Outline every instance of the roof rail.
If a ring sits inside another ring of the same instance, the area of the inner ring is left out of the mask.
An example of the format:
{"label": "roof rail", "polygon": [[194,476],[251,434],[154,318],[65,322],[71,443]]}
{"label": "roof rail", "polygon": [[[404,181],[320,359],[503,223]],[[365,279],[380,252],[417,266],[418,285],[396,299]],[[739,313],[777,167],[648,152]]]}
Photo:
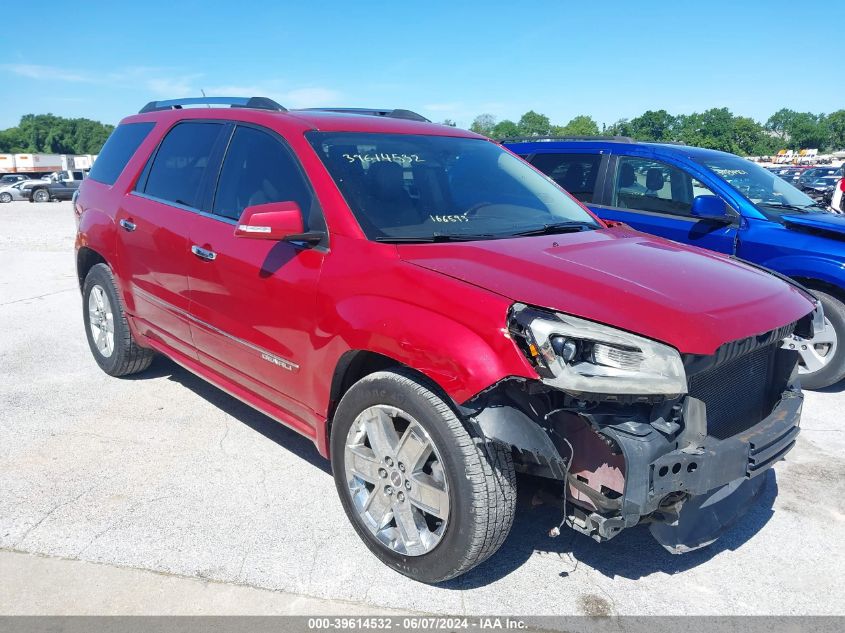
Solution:
{"label": "roof rail", "polygon": [[681,141],[669,141],[664,140],[660,141],[640,141],[641,143],[650,144],[673,145],[682,146],[686,146],[688,143]]}
{"label": "roof rail", "polygon": [[431,122],[427,118],[415,112],[405,109],[383,109],[361,108],[323,107],[319,108],[303,108],[302,111],[317,111],[341,113],[386,117],[424,122]]}
{"label": "roof rail", "polygon": [[283,112],[288,110],[268,97],[198,97],[156,101],[152,101],[146,104],[138,113],[145,113],[173,109],[179,109],[189,105],[218,105],[268,110]]}
{"label": "roof rail", "polygon": [[565,141],[605,141],[627,143],[632,143],[637,142],[633,139],[625,136],[578,135],[555,136],[549,135],[541,135],[537,136],[532,136],[514,137],[502,139],[499,143],[528,142]]}

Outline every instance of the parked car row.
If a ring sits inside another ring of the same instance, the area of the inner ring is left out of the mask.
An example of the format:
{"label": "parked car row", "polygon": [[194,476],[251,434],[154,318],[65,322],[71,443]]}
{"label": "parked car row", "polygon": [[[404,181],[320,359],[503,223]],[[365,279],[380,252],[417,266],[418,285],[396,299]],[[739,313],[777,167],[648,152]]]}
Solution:
{"label": "parked car row", "polygon": [[[32,202],[48,202],[54,200],[70,200],[88,172],[80,171],[67,171],[65,172],[56,172],[47,177],[40,179],[33,179],[19,175],[5,175],[0,180],[0,203],[8,203],[14,201],[26,200]],[[3,184],[3,178],[9,184]]]}
{"label": "parked car row", "polygon": [[845,174],[845,167],[782,167],[774,166],[766,169],[778,176],[804,192],[816,201],[830,208],[839,213],[843,212],[841,205],[841,193],[839,198],[840,202],[835,204],[833,199],[836,193],[837,189],[841,187],[842,179]]}
{"label": "parked car row", "polygon": [[[678,553],[704,547],[747,511],[771,468],[795,445],[802,404],[800,378],[819,386],[842,376],[840,279],[828,261],[842,262],[842,242],[824,237],[843,228],[827,222],[804,194],[750,162],[720,152],[614,141],[517,143],[506,146],[527,158],[538,171],[497,142],[399,110],[288,110],[266,98],[214,98],[152,102],[117,126],[74,199],[77,264],[86,337],[95,362],[112,377],[139,373],[160,353],[314,441],[319,452],[330,460],[341,504],[362,541],[388,566],[422,582],[440,582],[464,573],[494,554],[510,531],[516,509],[516,471],[545,478],[560,494],[564,524],[602,543],[643,522],[666,549]],[[738,258],[765,262],[804,283],[825,281],[812,290]],[[642,233],[616,220],[675,240]]]}

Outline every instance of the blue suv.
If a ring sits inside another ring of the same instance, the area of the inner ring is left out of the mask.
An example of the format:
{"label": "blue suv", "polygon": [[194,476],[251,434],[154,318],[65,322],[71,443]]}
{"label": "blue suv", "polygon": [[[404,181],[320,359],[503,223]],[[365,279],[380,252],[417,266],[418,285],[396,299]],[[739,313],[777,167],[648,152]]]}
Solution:
{"label": "blue suv", "polygon": [[845,216],[831,213],[790,184],[752,162],[732,154],[677,144],[637,142],[625,137],[534,138],[505,140],[504,145],[533,164],[606,220],[623,222],[637,229],[746,260],[791,278],[815,292],[825,310],[825,328],[811,340],[794,337],[784,344],[801,352],[802,386],[813,389],[829,386],[845,378]]}

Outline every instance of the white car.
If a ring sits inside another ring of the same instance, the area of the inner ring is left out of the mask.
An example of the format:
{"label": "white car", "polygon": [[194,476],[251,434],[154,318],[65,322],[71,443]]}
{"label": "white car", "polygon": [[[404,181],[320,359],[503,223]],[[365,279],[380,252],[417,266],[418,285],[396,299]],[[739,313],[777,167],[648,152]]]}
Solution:
{"label": "white car", "polygon": [[29,200],[28,193],[23,190],[23,185],[31,181],[23,180],[12,185],[0,187],[0,203],[6,203],[14,201]]}

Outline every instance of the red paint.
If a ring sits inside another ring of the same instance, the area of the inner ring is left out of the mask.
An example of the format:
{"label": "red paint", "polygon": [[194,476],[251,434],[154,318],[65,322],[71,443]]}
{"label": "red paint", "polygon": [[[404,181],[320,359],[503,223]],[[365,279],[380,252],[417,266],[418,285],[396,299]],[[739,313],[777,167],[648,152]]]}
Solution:
{"label": "red paint", "polygon": [[[124,122],[149,120],[158,123],[112,187],[86,179],[79,191],[77,248],[97,250],[114,270],[133,330],[140,341],[164,353],[239,398],[315,440],[321,453],[327,454],[326,428],[333,372],[344,355],[354,349],[380,353],[427,375],[458,403],[507,376],[537,377],[504,329],[508,308],[515,301],[544,306],[626,329],[671,344],[683,352],[710,354],[721,344],[790,323],[810,311],[812,304],[801,292],[764,273],[715,255],[620,228],[552,236],[458,244],[392,245],[367,241],[346,203],[303,134],[311,129],[470,136],[474,134],[445,126],[369,116],[217,108],[167,111],[129,117]],[[295,152],[318,197],[329,231],[329,249],[309,249],[282,241],[235,237],[235,224],[164,204],[130,193],[148,157],[171,126],[185,118],[241,120],[261,125],[283,136]],[[212,263],[191,253],[192,243],[217,253]],[[136,224],[135,232],[120,229],[120,219]]]}
{"label": "red paint", "polygon": [[279,241],[291,235],[303,234],[302,214],[298,204],[294,202],[272,202],[244,208],[235,231],[235,236],[253,239],[265,239]]}
{"label": "red paint", "polygon": [[718,254],[622,228],[597,231],[483,242],[399,246],[402,259],[497,293],[512,300],[569,313],[666,342],[685,353],[712,354],[722,343],[764,333],[798,319],[810,311],[806,294],[765,272]]}

